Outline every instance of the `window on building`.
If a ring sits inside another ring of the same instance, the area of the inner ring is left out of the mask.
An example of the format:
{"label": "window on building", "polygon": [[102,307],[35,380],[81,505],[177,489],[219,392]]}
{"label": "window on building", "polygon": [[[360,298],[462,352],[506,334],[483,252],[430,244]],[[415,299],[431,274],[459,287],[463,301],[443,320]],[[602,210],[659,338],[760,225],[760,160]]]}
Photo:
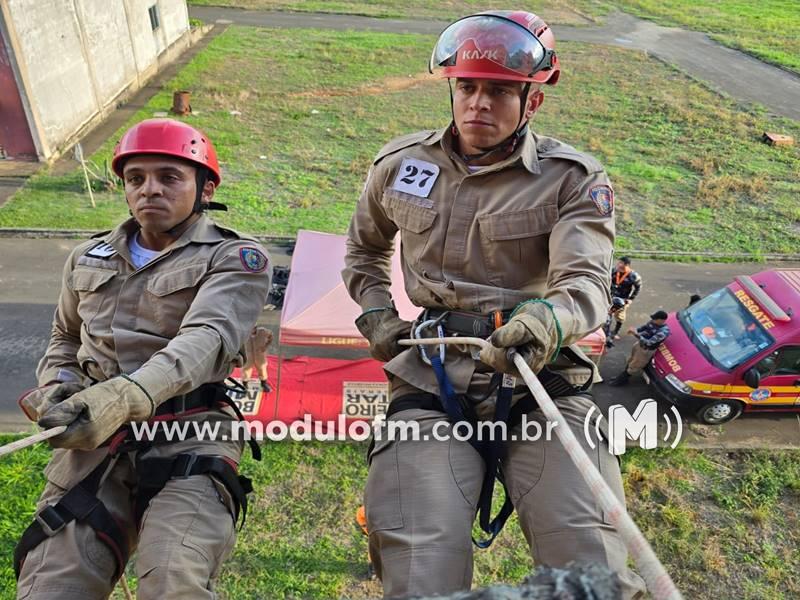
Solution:
{"label": "window on building", "polygon": [[157,4],[153,4],[155,5],[150,6],[148,10],[151,26],[153,31],[157,30],[160,24],[159,19],[158,8]]}

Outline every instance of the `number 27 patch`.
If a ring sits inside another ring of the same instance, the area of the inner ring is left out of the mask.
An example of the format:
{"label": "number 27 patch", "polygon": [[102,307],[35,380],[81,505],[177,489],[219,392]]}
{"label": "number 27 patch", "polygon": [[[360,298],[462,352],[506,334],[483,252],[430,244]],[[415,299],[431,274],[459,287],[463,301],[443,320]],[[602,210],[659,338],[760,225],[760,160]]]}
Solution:
{"label": "number 27 patch", "polygon": [[425,161],[407,157],[403,161],[398,172],[393,184],[392,189],[419,197],[424,198],[428,197],[440,172],[439,166]]}

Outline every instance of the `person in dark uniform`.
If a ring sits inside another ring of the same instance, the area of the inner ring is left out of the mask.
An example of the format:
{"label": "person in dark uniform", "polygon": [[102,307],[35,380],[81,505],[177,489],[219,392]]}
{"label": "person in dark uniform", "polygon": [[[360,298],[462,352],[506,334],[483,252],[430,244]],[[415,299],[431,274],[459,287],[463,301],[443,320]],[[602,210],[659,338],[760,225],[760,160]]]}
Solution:
{"label": "person in dark uniform", "polygon": [[622,256],[617,262],[616,268],[611,275],[611,285],[610,292],[612,299],[617,298],[621,298],[624,302],[623,308],[614,314],[615,325],[611,336],[615,341],[620,339],[619,332],[626,319],[627,308],[633,300],[637,297],[641,290],[642,280],[641,276],[636,272],[631,269],[631,260],[626,256]]}
{"label": "person in dark uniform", "polygon": [[633,347],[625,368],[622,372],[608,383],[613,386],[621,386],[627,384],[631,375],[639,374],[650,361],[660,345],[670,334],[670,329],[666,322],[669,315],[664,311],[659,310],[650,315],[650,321],[637,329],[630,327],[627,332],[639,340]]}

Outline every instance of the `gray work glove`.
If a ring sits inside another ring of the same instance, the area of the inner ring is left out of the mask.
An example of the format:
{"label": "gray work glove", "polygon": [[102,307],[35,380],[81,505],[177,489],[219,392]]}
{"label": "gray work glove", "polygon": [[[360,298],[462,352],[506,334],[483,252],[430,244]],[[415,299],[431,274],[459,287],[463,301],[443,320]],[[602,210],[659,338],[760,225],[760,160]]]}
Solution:
{"label": "gray work glove", "polygon": [[53,407],[39,419],[38,424],[43,428],[50,428],[62,425],[69,425],[65,432],[48,440],[53,447],[90,450],[98,447],[124,425],[132,421],[144,421],[152,417],[155,411],[155,404],[147,392],[138,384],[123,375],[97,384],[77,393]]}
{"label": "gray work glove", "polygon": [[358,317],[355,323],[360,332],[369,342],[371,356],[377,360],[387,362],[408,348],[398,345],[399,339],[410,339],[412,323],[399,318],[397,311],[393,308],[388,307],[380,309],[370,309]]}
{"label": "gray work glove", "polygon": [[18,404],[27,417],[32,421],[36,421],[51,408],[74,394],[84,389],[85,386],[77,382],[67,382],[63,383],[54,383],[39,387],[29,391],[18,400]]}
{"label": "gray work glove", "polygon": [[513,316],[508,323],[495,330],[490,338],[491,346],[484,347],[480,353],[480,360],[499,372],[511,374],[520,377],[518,369],[508,357],[508,349],[515,348],[522,356],[533,372],[537,373],[548,363],[559,348],[560,342],[559,328],[552,309],[543,302],[528,302],[518,306]]}

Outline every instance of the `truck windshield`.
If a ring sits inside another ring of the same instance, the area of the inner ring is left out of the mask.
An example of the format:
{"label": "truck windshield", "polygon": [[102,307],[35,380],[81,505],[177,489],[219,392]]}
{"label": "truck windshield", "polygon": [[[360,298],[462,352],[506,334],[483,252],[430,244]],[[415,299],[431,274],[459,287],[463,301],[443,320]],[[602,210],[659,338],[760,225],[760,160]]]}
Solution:
{"label": "truck windshield", "polygon": [[727,288],[723,288],[678,313],[678,318],[697,347],[717,366],[726,370],[731,370],[746,361],[774,343],[774,338],[768,334],[758,322],[733,295]]}

